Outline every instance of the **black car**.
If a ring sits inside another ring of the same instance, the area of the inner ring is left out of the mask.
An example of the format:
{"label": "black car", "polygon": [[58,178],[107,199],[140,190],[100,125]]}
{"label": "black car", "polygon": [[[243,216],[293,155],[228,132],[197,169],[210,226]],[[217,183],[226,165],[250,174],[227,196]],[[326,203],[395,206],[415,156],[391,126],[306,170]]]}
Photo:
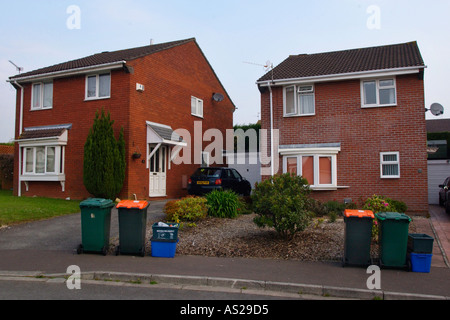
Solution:
{"label": "black car", "polygon": [[231,168],[211,167],[203,167],[196,170],[189,180],[188,183],[188,193],[191,195],[203,195],[215,190],[232,190],[239,195],[250,196],[252,188],[250,182],[241,176],[237,170]]}
{"label": "black car", "polygon": [[443,184],[439,185],[440,189],[439,194],[439,205],[445,207],[447,213],[450,213],[450,203],[449,199],[450,195],[449,193],[450,189],[450,177],[447,177],[444,182]]}

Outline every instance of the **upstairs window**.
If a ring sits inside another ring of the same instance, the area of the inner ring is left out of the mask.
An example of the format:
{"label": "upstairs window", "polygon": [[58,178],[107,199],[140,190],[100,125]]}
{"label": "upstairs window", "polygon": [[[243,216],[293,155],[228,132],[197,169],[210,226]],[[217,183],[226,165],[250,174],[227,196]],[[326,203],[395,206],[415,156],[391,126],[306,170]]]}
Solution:
{"label": "upstairs window", "polygon": [[90,75],[86,77],[86,100],[105,99],[110,98],[111,84],[111,74],[109,73],[104,74]]}
{"label": "upstairs window", "polygon": [[314,85],[307,85],[305,86],[289,86],[284,88],[284,116],[304,116],[315,115],[315,104]]}
{"label": "upstairs window", "polygon": [[31,110],[51,109],[53,105],[53,85],[52,81],[47,83],[34,83],[32,86],[32,103]]}
{"label": "upstairs window", "polygon": [[203,100],[197,98],[193,96],[191,98],[191,114],[195,116],[202,117],[203,117]]}
{"label": "upstairs window", "polygon": [[362,81],[362,107],[373,107],[392,106],[396,106],[396,83],[395,79],[382,79],[378,80]]}

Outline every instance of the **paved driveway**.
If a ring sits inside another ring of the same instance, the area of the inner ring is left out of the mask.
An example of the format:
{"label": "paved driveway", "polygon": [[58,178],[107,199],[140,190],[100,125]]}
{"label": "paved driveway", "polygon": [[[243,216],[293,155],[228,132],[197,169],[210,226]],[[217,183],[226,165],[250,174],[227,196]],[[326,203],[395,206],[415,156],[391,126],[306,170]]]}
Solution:
{"label": "paved driveway", "polygon": [[[48,220],[41,221],[23,224],[2,229],[0,229],[0,250],[37,250],[60,251],[74,251],[81,242],[81,213],[69,215]],[[163,209],[166,201],[158,201],[152,202],[148,210],[148,220],[158,218],[164,218]],[[118,237],[119,232],[118,227],[118,210],[113,207],[111,219],[111,237]]]}

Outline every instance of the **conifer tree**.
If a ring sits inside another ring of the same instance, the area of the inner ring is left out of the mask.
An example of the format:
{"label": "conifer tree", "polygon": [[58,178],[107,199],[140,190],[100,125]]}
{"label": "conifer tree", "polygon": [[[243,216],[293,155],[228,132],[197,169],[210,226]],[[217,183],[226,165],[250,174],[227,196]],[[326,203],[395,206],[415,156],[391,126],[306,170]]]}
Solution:
{"label": "conifer tree", "polygon": [[125,178],[125,169],[126,165],[125,152],[125,143],[123,129],[121,129],[118,142],[115,137],[113,127],[114,122],[110,117],[110,113],[106,114],[103,109],[100,116],[97,110],[93,125],[90,131],[84,149],[84,163],[83,182],[88,192],[97,198],[114,199],[119,194],[122,189]]}

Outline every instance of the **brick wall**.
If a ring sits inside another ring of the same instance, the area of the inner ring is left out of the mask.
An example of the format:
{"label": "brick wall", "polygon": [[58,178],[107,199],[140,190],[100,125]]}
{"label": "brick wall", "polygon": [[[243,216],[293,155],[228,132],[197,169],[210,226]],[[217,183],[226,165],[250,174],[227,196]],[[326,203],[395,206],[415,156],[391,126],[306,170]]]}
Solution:
{"label": "brick wall", "polygon": [[[149,174],[145,161],[147,132],[146,120],[172,126],[173,129],[184,128],[193,131],[194,121],[202,121],[203,131],[209,128],[218,128],[224,131],[233,126],[233,106],[228,97],[221,103],[212,102],[213,92],[225,93],[195,42],[190,42],[183,45],[132,61],[128,63],[134,70],[131,74],[121,70],[112,71],[111,82],[111,99],[85,101],[85,75],[53,80],[53,108],[49,110],[30,111],[31,101],[31,84],[25,84],[23,128],[71,123],[73,124],[66,149],[65,163],[66,185],[63,193],[59,182],[30,182],[28,193],[22,182],[22,194],[26,196],[42,196],[60,198],[84,199],[90,196],[83,184],[83,163],[84,145],[95,116],[95,112],[103,108],[111,113],[111,117],[115,122],[114,126],[117,137],[122,126],[125,132],[127,168],[125,183],[120,196],[124,198],[131,198],[134,193],[141,199],[148,198]],[[172,165],[167,175],[167,198],[179,197],[187,193],[182,188],[182,176],[192,174],[199,165]],[[204,99],[204,119],[191,116],[191,95]],[[16,137],[19,136],[20,89],[18,90],[16,112]],[[14,191],[17,196],[18,190],[18,160],[15,164]],[[136,151],[141,151],[142,159],[132,160],[131,155]],[[141,93],[136,91],[136,83],[145,84],[145,91]],[[18,159],[18,148],[16,148],[15,158]]]}
{"label": "brick wall", "polygon": [[[383,195],[406,202],[410,214],[426,214],[428,210],[427,181],[426,126],[424,107],[424,85],[417,75],[397,76],[397,106],[381,108],[361,108],[361,92],[359,80],[319,83],[315,85],[316,116],[283,118],[283,91],[281,87],[273,87],[274,103],[274,127],[280,129],[280,145],[292,144],[341,143],[341,151],[337,157],[337,186],[348,187],[332,191],[314,191],[312,197],[322,201],[336,200],[342,201],[347,197],[358,203],[374,194]],[[396,152],[400,152],[400,161],[401,179],[380,179],[380,152]],[[262,128],[270,129],[269,92],[262,93]],[[282,158],[280,158],[280,174],[282,171]]]}

